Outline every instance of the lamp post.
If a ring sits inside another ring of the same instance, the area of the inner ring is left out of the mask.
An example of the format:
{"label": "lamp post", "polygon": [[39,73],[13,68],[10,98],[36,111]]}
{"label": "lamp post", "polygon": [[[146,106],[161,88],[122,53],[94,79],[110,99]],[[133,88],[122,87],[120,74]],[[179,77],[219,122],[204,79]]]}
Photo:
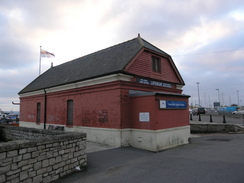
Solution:
{"label": "lamp post", "polygon": [[218,91],[218,99],[219,101],[218,102],[220,103],[220,100],[219,89],[215,89]]}
{"label": "lamp post", "polygon": [[238,105],[239,107],[239,91],[237,89],[237,95]]}
{"label": "lamp post", "polygon": [[201,105],[200,104],[200,100],[199,87],[200,82],[195,83],[197,84],[198,92],[198,98],[199,108]]}

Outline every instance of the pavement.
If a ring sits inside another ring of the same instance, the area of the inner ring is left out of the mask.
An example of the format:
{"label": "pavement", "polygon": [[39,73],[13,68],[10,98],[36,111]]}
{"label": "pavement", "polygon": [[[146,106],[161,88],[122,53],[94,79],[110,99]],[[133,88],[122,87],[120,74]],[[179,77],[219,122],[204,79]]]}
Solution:
{"label": "pavement", "polygon": [[150,182],[157,183],[204,183],[208,182],[217,183],[244,183],[244,134],[198,134],[191,137],[191,143],[156,153],[130,147],[125,147],[115,148],[94,143],[87,142],[88,170],[84,172],[76,172],[55,182],[62,183],[125,183],[146,183]]}
{"label": "pavement", "polygon": [[102,144],[91,142],[87,142],[86,145],[87,145],[86,152],[89,153],[100,151],[112,149],[117,147],[114,147]]}

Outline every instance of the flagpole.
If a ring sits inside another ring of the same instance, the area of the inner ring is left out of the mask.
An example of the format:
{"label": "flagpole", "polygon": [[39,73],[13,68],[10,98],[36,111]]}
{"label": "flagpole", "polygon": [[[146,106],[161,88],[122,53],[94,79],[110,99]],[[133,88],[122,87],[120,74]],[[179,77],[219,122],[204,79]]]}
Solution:
{"label": "flagpole", "polygon": [[40,52],[39,65],[39,77],[41,73],[41,47],[43,46],[40,46]]}

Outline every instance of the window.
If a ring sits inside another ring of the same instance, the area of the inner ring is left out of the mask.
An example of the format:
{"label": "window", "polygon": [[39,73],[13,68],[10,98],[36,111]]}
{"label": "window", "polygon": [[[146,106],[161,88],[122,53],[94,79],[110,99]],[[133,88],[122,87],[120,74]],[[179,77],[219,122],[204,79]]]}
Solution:
{"label": "window", "polygon": [[73,124],[73,100],[68,100],[67,103],[67,125],[68,125],[72,126]]}
{"label": "window", "polygon": [[152,56],[152,71],[154,72],[161,73],[161,62],[160,58]]}
{"label": "window", "polygon": [[37,109],[36,122],[38,124],[40,124],[41,110],[41,104],[39,101],[37,104]]}

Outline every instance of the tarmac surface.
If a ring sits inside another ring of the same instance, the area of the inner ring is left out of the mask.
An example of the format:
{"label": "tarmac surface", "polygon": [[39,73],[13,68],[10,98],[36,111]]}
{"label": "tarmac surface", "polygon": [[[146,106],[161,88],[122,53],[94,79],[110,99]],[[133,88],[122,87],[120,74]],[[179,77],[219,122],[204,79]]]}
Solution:
{"label": "tarmac surface", "polygon": [[145,183],[151,182],[156,183],[204,183],[208,182],[215,183],[244,183],[244,134],[201,134],[199,135],[193,135],[189,144],[170,149],[156,153],[130,147],[113,148],[93,143],[87,142],[88,170],[84,172],[80,171],[74,173],[55,182],[62,183]]}

